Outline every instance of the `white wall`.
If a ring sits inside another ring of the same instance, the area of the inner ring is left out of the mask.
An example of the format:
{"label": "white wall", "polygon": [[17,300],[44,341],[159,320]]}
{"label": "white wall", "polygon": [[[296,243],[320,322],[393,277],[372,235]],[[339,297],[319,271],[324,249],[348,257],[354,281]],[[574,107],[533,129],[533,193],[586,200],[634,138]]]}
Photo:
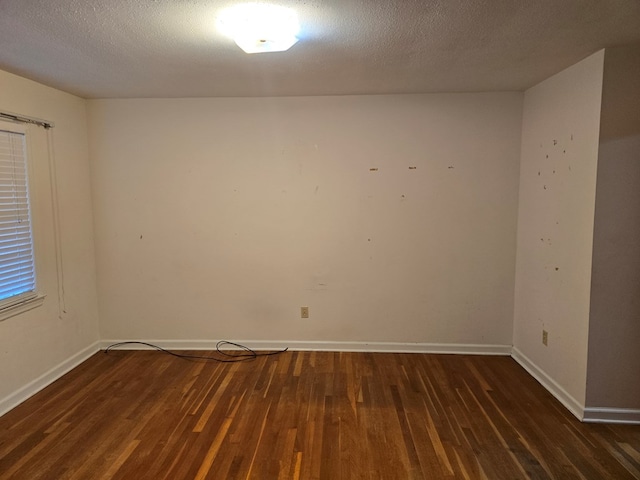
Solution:
{"label": "white wall", "polygon": [[[221,339],[328,342],[389,342],[515,346],[516,357],[571,407],[640,408],[638,340],[638,203],[639,99],[640,55],[633,46],[601,51],[527,91],[523,97],[519,93],[242,99],[107,100],[87,101],[0,71],[0,109],[55,121],[53,136],[31,126],[36,169],[38,224],[44,243],[39,251],[40,279],[48,298],[42,307],[0,322],[0,413],[92,351],[98,339],[216,340]],[[53,140],[57,174],[65,311],[60,311],[47,142]],[[95,257],[99,268],[100,328],[99,336]],[[311,307],[311,319],[298,319],[301,304]],[[549,346],[541,345],[542,329],[549,331]],[[94,257],[94,214],[97,252]]]}
{"label": "white wall", "polygon": [[[530,364],[576,407],[583,407],[585,403],[592,247],[601,96],[604,52],[600,51],[525,92],[522,132],[515,294],[514,334],[513,339],[516,352]],[[549,331],[548,346],[542,344],[542,329]]]}
{"label": "white wall", "polygon": [[640,114],[640,45],[607,49],[605,54],[602,108],[596,199],[588,371],[587,405],[592,408],[636,409],[636,421],[640,419]]}
{"label": "white wall", "polygon": [[0,110],[42,118],[55,123],[55,128],[50,132],[54,150],[57,176],[60,228],[60,252],[62,260],[65,313],[59,310],[58,280],[49,165],[47,150],[47,132],[40,128],[30,127],[34,190],[34,230],[42,242],[38,251],[38,282],[47,296],[42,306],[17,316],[0,321],[0,414],[45,383],[35,380],[57,366],[84,352],[98,340],[98,325],[89,169],[85,101],[73,96],[5,72],[0,71]]}
{"label": "white wall", "polygon": [[[98,100],[88,102],[101,327],[103,339],[218,339],[303,341],[410,342],[511,345],[515,244],[522,95],[518,93],[239,99]],[[299,306],[309,305],[312,318],[300,320]]]}

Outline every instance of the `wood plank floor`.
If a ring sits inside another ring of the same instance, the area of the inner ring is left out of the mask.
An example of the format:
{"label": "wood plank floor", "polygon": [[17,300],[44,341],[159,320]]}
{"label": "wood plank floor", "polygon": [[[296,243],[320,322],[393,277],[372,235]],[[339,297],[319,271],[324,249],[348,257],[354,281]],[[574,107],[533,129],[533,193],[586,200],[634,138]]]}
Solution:
{"label": "wood plank floor", "polygon": [[640,479],[640,427],[581,424],[509,357],[402,354],[291,352],[242,363],[227,364],[185,360],[152,351],[98,353],[34,397],[0,418],[0,478],[25,480],[48,479],[219,479],[484,479]]}

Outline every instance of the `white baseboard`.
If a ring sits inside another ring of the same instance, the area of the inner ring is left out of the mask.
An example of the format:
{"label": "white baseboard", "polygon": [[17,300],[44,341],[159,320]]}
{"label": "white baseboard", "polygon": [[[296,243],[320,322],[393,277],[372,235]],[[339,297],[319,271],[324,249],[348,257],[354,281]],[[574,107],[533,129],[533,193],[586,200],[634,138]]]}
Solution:
{"label": "white baseboard", "polygon": [[[301,341],[274,341],[252,340],[242,341],[232,340],[237,343],[257,351],[268,350],[272,351],[287,348],[293,351],[326,351],[349,352],[374,352],[409,353],[461,354],[476,355],[511,355],[512,345],[447,344],[415,343],[385,342],[323,342]],[[139,340],[170,350],[212,350],[216,348],[217,340]],[[118,347],[118,349],[138,350],[150,348],[140,344],[131,344]],[[104,340],[100,342],[103,350],[115,343],[123,342],[125,340]],[[234,348],[228,345],[220,348]]]}
{"label": "white baseboard", "polygon": [[569,394],[566,390],[518,349],[513,346],[512,358],[518,363],[575,416],[581,421],[583,421],[585,409],[583,405]]}
{"label": "white baseboard", "polygon": [[42,375],[6,397],[0,400],[0,417],[4,414],[29,398],[83,362],[95,353],[100,350],[100,342],[95,342],[62,362]]}
{"label": "white baseboard", "polygon": [[[443,344],[387,342],[322,342],[300,341],[233,341],[257,351],[289,349],[295,351],[375,352],[403,353],[459,354],[476,355],[509,355],[540,383],[574,415],[581,421],[592,423],[640,424],[640,410],[636,409],[601,408],[585,407],[575,399],[546,373],[518,349],[509,345]],[[98,351],[123,340],[103,340],[94,343],[64,361],[10,395],[0,400],[0,416],[17,406],[83,362]],[[169,350],[214,350],[218,341],[213,340],[140,340]],[[129,344],[117,349],[138,350],[151,348],[140,344]],[[233,345],[225,345],[223,349],[232,349]]]}
{"label": "white baseboard", "polygon": [[604,423],[627,424],[631,424],[640,425],[640,409],[599,408],[588,407],[585,408],[583,421],[586,423]]}

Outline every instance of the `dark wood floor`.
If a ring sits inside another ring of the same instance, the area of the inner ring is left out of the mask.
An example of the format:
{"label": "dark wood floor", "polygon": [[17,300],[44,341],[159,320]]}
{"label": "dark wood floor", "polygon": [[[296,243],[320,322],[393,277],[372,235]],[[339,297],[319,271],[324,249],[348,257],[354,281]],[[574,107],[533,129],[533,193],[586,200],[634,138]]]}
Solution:
{"label": "dark wood floor", "polygon": [[581,424],[509,357],[397,354],[293,352],[243,363],[227,364],[184,360],[153,351],[99,353],[37,395],[0,418],[0,479],[93,479],[355,479],[619,479],[640,478],[640,427]]}

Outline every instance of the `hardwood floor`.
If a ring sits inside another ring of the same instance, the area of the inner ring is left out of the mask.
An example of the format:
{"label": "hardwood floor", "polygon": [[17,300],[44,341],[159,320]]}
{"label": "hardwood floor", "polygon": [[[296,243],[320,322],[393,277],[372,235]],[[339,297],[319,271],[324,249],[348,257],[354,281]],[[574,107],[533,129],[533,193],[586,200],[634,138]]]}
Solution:
{"label": "hardwood floor", "polygon": [[184,360],[154,351],[98,353],[34,397],[0,418],[0,479],[96,479],[400,479],[640,479],[640,427],[581,424],[509,357],[400,354],[292,352],[242,363],[227,364]]}

